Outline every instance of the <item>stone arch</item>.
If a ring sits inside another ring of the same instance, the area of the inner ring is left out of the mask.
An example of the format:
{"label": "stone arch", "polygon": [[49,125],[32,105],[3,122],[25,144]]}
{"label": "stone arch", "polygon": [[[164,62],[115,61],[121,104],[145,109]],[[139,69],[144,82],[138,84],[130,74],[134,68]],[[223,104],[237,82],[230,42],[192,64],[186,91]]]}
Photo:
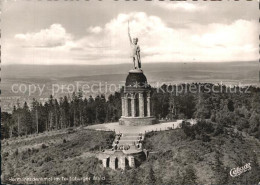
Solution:
{"label": "stone arch", "polygon": [[139,93],[135,93],[134,97],[135,99],[135,106],[136,112],[135,110],[136,114],[135,117],[139,117],[140,114],[139,109]]}
{"label": "stone arch", "polygon": [[106,158],[106,166],[109,167],[110,165],[110,158],[108,158],[110,157]]}
{"label": "stone arch", "polygon": [[119,168],[118,167],[118,162],[119,164],[118,159],[116,156],[115,161],[115,169]]}
{"label": "stone arch", "polygon": [[129,166],[129,159],[127,158],[126,157],[125,166]]}
{"label": "stone arch", "polygon": [[125,97],[128,98],[132,97],[131,96],[131,93],[125,93]]}
{"label": "stone arch", "polygon": [[144,99],[144,116],[147,117],[147,92],[145,93],[143,93]]}
{"label": "stone arch", "polygon": [[131,94],[130,93],[126,93],[126,97],[127,105],[128,116],[131,116],[132,115],[131,111],[132,113],[131,108]]}

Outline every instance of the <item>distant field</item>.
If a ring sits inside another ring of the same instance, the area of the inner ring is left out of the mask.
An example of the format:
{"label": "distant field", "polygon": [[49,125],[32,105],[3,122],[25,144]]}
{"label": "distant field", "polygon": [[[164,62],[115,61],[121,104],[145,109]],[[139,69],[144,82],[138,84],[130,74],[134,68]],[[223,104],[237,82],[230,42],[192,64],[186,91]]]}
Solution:
{"label": "distant field", "polygon": [[[1,93],[2,107],[2,111],[10,111],[17,102],[17,98],[22,102],[26,101],[30,102],[34,97],[44,102],[53,92],[53,84],[66,85],[73,84],[75,88],[77,83],[90,85],[101,83],[101,91],[99,87],[95,87],[96,92],[85,93],[84,96],[88,97],[90,95],[104,94],[108,95],[111,92],[105,90],[106,85],[115,84],[117,89],[113,88],[118,91],[119,85],[125,85],[124,84],[128,71],[132,68],[132,64],[120,64],[118,65],[90,65],[58,66],[28,65],[2,65],[2,72]],[[259,66],[258,62],[232,62],[228,63],[161,63],[163,64],[155,63],[144,63],[142,67],[145,73],[149,83],[153,86],[159,86],[165,83],[172,83],[170,84],[183,83],[199,82],[220,83],[237,85],[240,83],[244,85],[259,85]],[[28,91],[16,93],[12,92],[12,84],[25,84],[27,88],[31,83],[41,87],[45,86],[41,95],[38,90],[34,93],[29,95]],[[56,98],[70,94],[67,91],[60,91],[54,94]]]}
{"label": "distant field", "polygon": [[[215,82],[215,80],[230,81],[240,81],[246,83],[259,83],[258,79],[259,63],[255,61],[250,62],[240,62],[218,63],[150,63],[152,64],[144,63],[142,67],[149,81],[177,81],[181,80],[198,81],[210,81]],[[120,64],[116,65],[73,65],[75,66],[65,65],[61,66],[53,65],[46,66],[40,65],[2,65],[2,75],[3,81],[7,80],[16,81],[14,80],[20,81],[27,80],[33,82],[44,83],[57,80],[71,81],[80,80],[85,80],[124,81],[128,71],[132,68],[132,64]]]}

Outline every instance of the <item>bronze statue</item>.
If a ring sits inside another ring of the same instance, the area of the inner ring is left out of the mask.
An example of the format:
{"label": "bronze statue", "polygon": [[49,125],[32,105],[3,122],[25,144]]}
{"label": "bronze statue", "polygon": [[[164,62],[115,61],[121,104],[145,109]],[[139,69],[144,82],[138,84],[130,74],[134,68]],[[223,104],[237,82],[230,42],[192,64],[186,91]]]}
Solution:
{"label": "bronze statue", "polygon": [[131,55],[133,58],[134,65],[134,69],[141,69],[141,65],[140,52],[140,48],[138,44],[137,45],[138,41],[138,38],[133,38],[133,40],[132,40],[130,35],[129,20],[128,23],[128,34],[130,42],[130,44],[132,48],[132,55]]}

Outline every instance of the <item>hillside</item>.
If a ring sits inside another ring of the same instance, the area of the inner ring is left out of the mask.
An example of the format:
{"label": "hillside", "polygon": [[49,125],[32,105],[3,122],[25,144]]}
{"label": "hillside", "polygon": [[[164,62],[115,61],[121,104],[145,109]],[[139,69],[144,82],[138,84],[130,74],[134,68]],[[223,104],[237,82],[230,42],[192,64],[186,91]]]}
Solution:
{"label": "hillside", "polygon": [[[224,133],[216,136],[215,133],[210,134],[206,142],[197,135],[195,139],[191,139],[184,133],[182,129],[160,132],[149,133],[146,137],[145,144],[145,148],[154,152],[150,154],[149,160],[147,162],[144,166],[152,165],[157,181],[166,183],[183,184],[253,184],[258,184],[260,177],[260,156],[258,155],[260,152],[260,141],[243,133],[234,132],[231,128],[225,128]],[[250,171],[243,173],[237,177],[232,177],[228,174],[232,168],[241,167],[250,162],[252,168]]]}
{"label": "hillside", "polygon": [[[1,150],[2,161],[1,165],[2,169],[2,183],[15,183],[7,179],[12,178],[20,178],[29,177],[42,178],[46,177],[50,178],[61,177],[78,177],[89,176],[94,173],[97,176],[101,176],[102,170],[101,166],[98,161],[94,156],[100,149],[111,145],[114,138],[114,133],[112,132],[92,131],[86,130],[79,128],[81,129],[70,129],[50,132],[21,138],[15,138],[3,141],[2,142],[2,152]],[[52,180],[42,181],[42,183],[54,183],[53,178]],[[55,184],[65,183],[69,181],[56,181]],[[22,182],[23,184],[27,182]]]}
{"label": "hillside", "polygon": [[[42,183],[54,183],[54,178],[60,178],[55,184],[67,183],[76,184],[83,182],[86,184],[102,184],[106,183],[117,184],[145,184],[149,183],[164,184],[192,184],[196,183],[203,184],[257,184],[260,178],[260,155],[260,142],[255,138],[251,137],[244,133],[234,131],[230,128],[225,128],[223,134],[217,134],[214,132],[208,135],[207,140],[203,139],[197,134],[195,140],[186,135],[183,128],[159,132],[151,132],[146,135],[144,143],[144,148],[148,149],[150,153],[147,161],[137,168],[124,171],[119,170],[103,169],[101,163],[95,156],[100,148],[110,146],[113,140],[114,136],[113,132],[86,130],[80,128],[55,131],[41,134],[37,136],[34,135],[17,139],[11,139],[2,141],[2,177],[3,183],[15,183],[7,180],[10,177],[16,178],[21,177],[43,177],[53,178],[49,181],[47,180]],[[244,166],[244,165],[250,162],[252,169],[244,173],[237,177],[231,177],[228,172],[233,168]],[[76,178],[73,179],[61,181],[62,178],[71,178]],[[79,178],[88,178],[89,176],[90,180],[85,181]],[[102,180],[94,179],[95,178],[103,178]]]}

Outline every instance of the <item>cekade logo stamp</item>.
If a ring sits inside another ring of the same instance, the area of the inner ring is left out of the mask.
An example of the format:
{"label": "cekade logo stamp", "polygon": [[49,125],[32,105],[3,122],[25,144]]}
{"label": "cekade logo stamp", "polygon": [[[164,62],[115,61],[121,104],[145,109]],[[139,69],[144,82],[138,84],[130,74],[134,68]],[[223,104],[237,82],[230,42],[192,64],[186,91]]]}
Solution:
{"label": "cekade logo stamp", "polygon": [[240,167],[232,168],[230,171],[230,176],[235,177],[241,175],[243,173],[251,170],[251,164],[249,163],[245,164],[244,166]]}

